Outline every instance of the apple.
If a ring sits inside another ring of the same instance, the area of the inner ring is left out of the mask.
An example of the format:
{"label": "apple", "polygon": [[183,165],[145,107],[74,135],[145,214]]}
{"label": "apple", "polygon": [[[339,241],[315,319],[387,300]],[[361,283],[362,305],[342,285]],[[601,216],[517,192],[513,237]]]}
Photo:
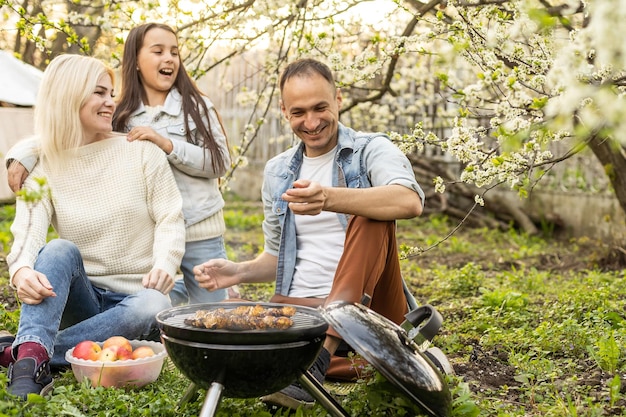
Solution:
{"label": "apple", "polygon": [[108,348],[103,348],[100,352],[97,360],[104,362],[112,362],[116,360],[117,358],[117,348],[107,347]]}
{"label": "apple", "polygon": [[121,347],[124,348],[130,352],[133,350],[132,346],[129,340],[123,336],[113,336],[106,339],[103,343],[102,348],[104,349],[110,347],[116,347],[117,350]]}
{"label": "apple", "polygon": [[125,360],[132,359],[132,351],[131,351],[124,347],[120,347],[118,348],[117,349],[116,356],[117,360]]}
{"label": "apple", "polygon": [[73,356],[80,359],[90,360],[97,361],[102,349],[98,344],[93,341],[88,340],[84,340],[76,345],[72,353]]}
{"label": "apple", "polygon": [[140,346],[133,350],[132,355],[132,359],[137,359],[149,357],[154,356],[155,354],[154,350],[149,346]]}

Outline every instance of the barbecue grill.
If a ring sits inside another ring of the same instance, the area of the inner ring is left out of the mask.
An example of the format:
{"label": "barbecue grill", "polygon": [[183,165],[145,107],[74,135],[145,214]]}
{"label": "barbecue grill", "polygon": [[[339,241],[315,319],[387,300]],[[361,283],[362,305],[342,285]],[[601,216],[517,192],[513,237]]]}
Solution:
{"label": "barbecue grill", "polygon": [[[212,417],[216,411],[222,396],[237,398],[258,397],[279,391],[297,380],[333,417],[351,417],[307,370],[312,364],[321,350],[329,323],[359,353],[389,380],[400,388],[429,414],[435,417],[447,417],[450,413],[451,401],[449,392],[440,372],[419,350],[414,342],[406,336],[405,330],[360,304],[340,303],[318,309],[293,305],[297,312],[292,317],[293,325],[287,329],[240,330],[206,329],[186,324],[184,320],[194,315],[196,311],[259,305],[266,308],[278,308],[286,305],[271,303],[228,302],[200,304],[170,308],[159,313],[156,317],[167,352],[174,364],[192,382],[185,397],[201,388],[208,389],[199,417]],[[367,333],[368,327],[375,332]]]}

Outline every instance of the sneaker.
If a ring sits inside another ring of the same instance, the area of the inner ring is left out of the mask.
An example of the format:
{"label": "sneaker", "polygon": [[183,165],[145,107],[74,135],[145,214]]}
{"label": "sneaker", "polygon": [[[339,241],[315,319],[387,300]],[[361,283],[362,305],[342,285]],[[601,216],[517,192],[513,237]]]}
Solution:
{"label": "sneaker", "polygon": [[10,365],[8,373],[9,383],[7,387],[7,391],[14,396],[20,397],[25,400],[29,394],[38,394],[42,396],[46,394],[52,389],[53,381],[49,364],[49,361],[45,361],[37,366],[35,358],[23,358]]}
{"label": "sneaker", "polygon": [[[309,408],[314,405],[315,400],[308,391],[303,388],[298,382],[295,382],[278,392],[261,397],[261,401],[272,406],[282,407],[295,410],[300,407]],[[330,352],[323,347],[322,350],[313,364],[308,370],[320,384],[323,384],[325,376],[330,364]]]}
{"label": "sneaker", "polygon": [[5,330],[0,330],[0,367],[8,367],[13,361],[12,354],[7,353],[7,355],[4,355],[6,349],[10,349],[15,339],[15,338],[12,334]]}
{"label": "sneaker", "polygon": [[4,352],[4,351],[7,347],[11,347],[15,339],[14,335],[5,330],[0,330],[0,353]]}

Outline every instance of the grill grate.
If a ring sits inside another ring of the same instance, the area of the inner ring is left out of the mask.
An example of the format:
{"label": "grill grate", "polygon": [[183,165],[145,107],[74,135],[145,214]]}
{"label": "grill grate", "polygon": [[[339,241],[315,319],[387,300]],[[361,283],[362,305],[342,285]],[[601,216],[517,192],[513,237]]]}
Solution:
{"label": "grill grate", "polygon": [[[240,333],[245,332],[266,332],[266,329],[254,330],[241,330],[211,329],[201,328],[184,323],[185,320],[194,316],[195,312],[190,313],[181,314],[170,317],[164,320],[164,324],[182,329],[191,330],[209,331],[232,332]],[[299,311],[297,311],[295,315],[291,317],[293,321],[293,325],[284,330],[302,330],[318,326],[325,321],[318,316],[313,315]]]}
{"label": "grill grate", "polygon": [[[185,319],[193,317],[198,310],[213,310],[219,308],[234,308],[243,304],[232,302],[226,306],[222,303],[202,304],[178,307],[163,311],[156,316],[162,332],[168,336],[184,340],[206,343],[241,344],[266,344],[291,342],[301,340],[306,340],[324,335],[328,325],[322,314],[315,309],[294,305],[296,312],[291,318],[294,324],[286,329],[249,329],[245,330],[225,329],[210,329],[198,327],[185,323]],[[282,306],[272,303],[254,303],[253,305],[260,305],[266,307]],[[242,305],[250,305],[250,302]]]}

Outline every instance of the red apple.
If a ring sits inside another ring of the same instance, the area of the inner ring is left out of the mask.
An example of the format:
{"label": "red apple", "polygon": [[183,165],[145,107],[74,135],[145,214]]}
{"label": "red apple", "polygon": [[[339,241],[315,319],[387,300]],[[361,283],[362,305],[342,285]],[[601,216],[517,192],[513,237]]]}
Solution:
{"label": "red apple", "polygon": [[80,359],[91,360],[98,360],[99,355],[102,349],[98,344],[93,341],[86,340],[77,344],[74,349],[72,353],[73,356]]}
{"label": "red apple", "polygon": [[132,353],[132,359],[137,359],[149,357],[154,356],[155,354],[154,350],[149,346],[138,346]]}
{"label": "red apple", "polygon": [[103,343],[102,348],[104,349],[110,347],[116,347],[118,350],[121,346],[132,353],[133,348],[129,340],[122,336],[113,336],[106,339]]}
{"label": "red apple", "polygon": [[128,348],[123,347],[119,347],[117,350],[116,354],[117,356],[117,360],[125,360],[132,359],[132,352],[127,349]]}
{"label": "red apple", "polygon": [[103,349],[102,349],[99,354],[97,360],[104,362],[112,362],[116,360],[117,358],[117,348],[108,347]]}

